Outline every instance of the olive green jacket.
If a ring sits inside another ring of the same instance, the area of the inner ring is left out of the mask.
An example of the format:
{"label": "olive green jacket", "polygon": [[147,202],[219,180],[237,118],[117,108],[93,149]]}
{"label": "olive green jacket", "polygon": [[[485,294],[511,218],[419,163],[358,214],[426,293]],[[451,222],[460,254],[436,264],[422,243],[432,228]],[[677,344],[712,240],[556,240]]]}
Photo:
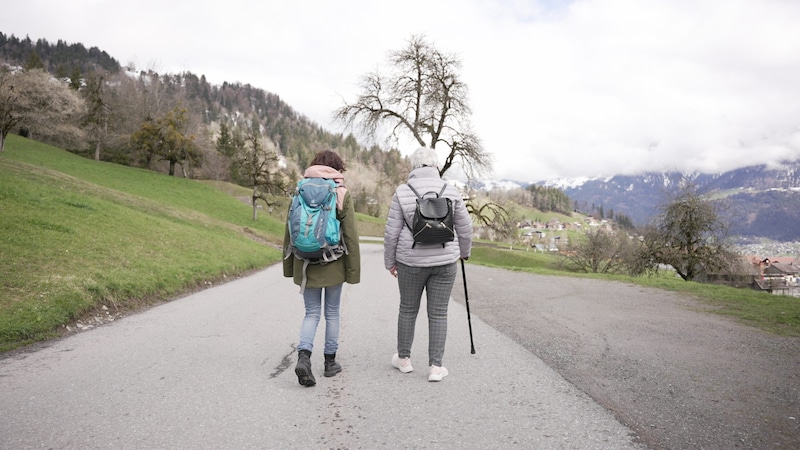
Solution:
{"label": "olive green jacket", "polygon": [[[341,222],[343,240],[348,253],[334,262],[326,264],[309,264],[306,270],[306,288],[319,288],[338,285],[342,283],[355,284],[360,283],[360,259],[359,236],[356,227],[355,213],[351,196],[348,190],[344,197],[342,211],[337,210],[337,217]],[[293,278],[295,284],[302,285],[303,277],[303,261],[293,255],[289,249],[290,241],[288,223],[285,228],[284,247],[284,255],[289,255],[283,259],[283,273],[285,277]]]}

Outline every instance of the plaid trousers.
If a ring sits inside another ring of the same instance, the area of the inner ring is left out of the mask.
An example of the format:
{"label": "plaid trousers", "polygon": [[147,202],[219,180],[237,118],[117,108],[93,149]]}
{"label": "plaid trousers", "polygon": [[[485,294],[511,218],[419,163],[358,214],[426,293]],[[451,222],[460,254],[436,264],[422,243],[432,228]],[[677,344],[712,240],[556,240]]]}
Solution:
{"label": "plaid trousers", "polygon": [[451,264],[429,267],[413,267],[398,263],[397,270],[400,298],[397,335],[397,347],[399,358],[411,357],[411,349],[414,338],[416,320],[420,308],[423,289],[426,293],[429,336],[429,344],[428,349],[429,365],[441,366],[444,352],[447,332],[447,316],[449,300],[457,273],[457,266],[455,262]]}

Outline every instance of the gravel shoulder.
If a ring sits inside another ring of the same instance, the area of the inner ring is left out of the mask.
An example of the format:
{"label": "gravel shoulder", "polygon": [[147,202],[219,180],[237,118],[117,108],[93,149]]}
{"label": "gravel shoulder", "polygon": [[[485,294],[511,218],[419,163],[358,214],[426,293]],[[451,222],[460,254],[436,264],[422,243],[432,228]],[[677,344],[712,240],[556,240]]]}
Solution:
{"label": "gravel shoulder", "polygon": [[[640,442],[653,449],[699,448],[707,449],[729,449],[800,448],[800,338],[776,336],[713,313],[708,306],[682,295],[618,282],[530,274],[472,265],[466,265],[470,312],[523,346],[577,387],[612,412],[623,423],[635,431]],[[460,279],[453,293],[455,299],[463,303],[464,291]]]}

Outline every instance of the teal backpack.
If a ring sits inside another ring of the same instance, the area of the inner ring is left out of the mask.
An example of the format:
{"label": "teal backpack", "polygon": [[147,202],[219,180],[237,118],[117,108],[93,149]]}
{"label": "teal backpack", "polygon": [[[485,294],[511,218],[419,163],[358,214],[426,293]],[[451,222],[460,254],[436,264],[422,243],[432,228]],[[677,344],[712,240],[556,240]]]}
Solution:
{"label": "teal backpack", "polygon": [[301,286],[301,293],[305,286],[305,271],[308,264],[326,264],[336,260],[347,253],[341,234],[341,224],[337,217],[336,204],[337,206],[336,181],[322,178],[304,178],[298,182],[291,203],[288,216],[288,224],[290,239],[290,244],[286,251],[286,258],[292,255],[304,261],[303,270],[303,282]]}

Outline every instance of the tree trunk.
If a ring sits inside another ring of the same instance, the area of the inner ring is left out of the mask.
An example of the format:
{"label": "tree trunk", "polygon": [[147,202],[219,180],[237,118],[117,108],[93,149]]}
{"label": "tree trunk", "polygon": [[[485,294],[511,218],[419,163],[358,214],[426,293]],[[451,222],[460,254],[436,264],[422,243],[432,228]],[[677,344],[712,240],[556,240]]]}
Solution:
{"label": "tree trunk", "polygon": [[175,166],[176,162],[174,160],[170,160],[169,163],[169,176],[174,176]]}
{"label": "tree trunk", "polygon": [[253,217],[253,221],[257,221],[257,199],[258,201],[257,192],[257,187],[254,187],[252,197]]}

